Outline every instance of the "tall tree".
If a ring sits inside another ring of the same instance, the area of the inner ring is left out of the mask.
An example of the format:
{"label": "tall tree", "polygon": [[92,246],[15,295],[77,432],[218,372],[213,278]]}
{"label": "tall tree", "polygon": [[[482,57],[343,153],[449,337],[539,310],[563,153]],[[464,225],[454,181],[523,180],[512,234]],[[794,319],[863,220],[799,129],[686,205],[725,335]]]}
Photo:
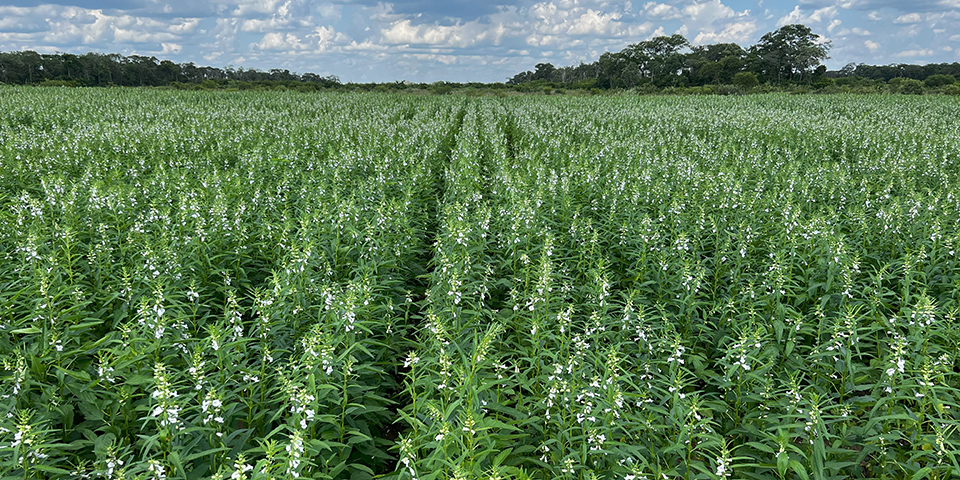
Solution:
{"label": "tall tree", "polygon": [[791,80],[798,76],[800,81],[825,59],[829,58],[828,53],[831,46],[829,42],[820,42],[820,35],[814,34],[810,28],[801,24],[793,24],[784,26],[773,32],[768,33],[763,36],[758,44],[751,47],[751,53],[756,54],[761,63],[764,75],[769,79],[776,77],[778,83],[785,77]]}
{"label": "tall tree", "polygon": [[550,63],[540,63],[535,66],[536,69],[533,75],[533,80],[555,81],[556,68]]}
{"label": "tall tree", "polygon": [[638,67],[640,77],[649,79],[659,85],[669,84],[674,78],[678,76],[684,65],[684,54],[682,50],[690,46],[688,40],[680,34],[675,34],[671,36],[660,36],[634,44],[630,45],[621,52],[626,59]]}
{"label": "tall tree", "polygon": [[731,84],[734,74],[743,71],[746,67],[747,52],[739,45],[735,43],[720,43],[715,44],[692,47],[693,52],[687,57],[687,64],[692,69],[691,76],[700,85],[708,83],[721,84]]}

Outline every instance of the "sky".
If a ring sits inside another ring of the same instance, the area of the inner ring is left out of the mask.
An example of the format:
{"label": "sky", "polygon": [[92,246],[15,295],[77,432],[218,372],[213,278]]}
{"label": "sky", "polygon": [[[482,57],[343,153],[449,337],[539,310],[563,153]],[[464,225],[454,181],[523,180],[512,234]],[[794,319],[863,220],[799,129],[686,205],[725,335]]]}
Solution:
{"label": "sky", "polygon": [[0,0],[0,51],[136,54],[208,66],[265,69],[277,68],[339,76],[343,82],[440,81],[503,81],[544,61],[559,66],[595,61],[604,51],[619,51],[628,45],[660,35],[683,34],[693,45],[735,41],[745,47],[757,43],[762,35],[788,24],[803,23],[832,44],[827,67],[835,70],[851,62],[872,64],[960,62],[960,0],[663,0],[615,2],[588,0],[517,1],[505,0],[400,0],[389,2],[370,0],[309,1],[305,0],[63,0],[55,3],[21,0]]}

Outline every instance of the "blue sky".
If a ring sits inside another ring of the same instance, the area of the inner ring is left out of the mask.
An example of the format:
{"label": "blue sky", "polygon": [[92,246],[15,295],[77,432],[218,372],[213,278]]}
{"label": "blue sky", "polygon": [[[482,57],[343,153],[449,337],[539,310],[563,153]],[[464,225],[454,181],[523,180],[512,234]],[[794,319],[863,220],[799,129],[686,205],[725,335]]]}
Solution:
{"label": "blue sky", "polygon": [[55,2],[0,0],[0,52],[27,49],[45,52],[137,54],[204,65],[267,69],[284,68],[294,71],[337,75],[344,81],[502,81],[541,62],[566,65],[592,61],[605,51],[618,51],[629,44],[663,34],[682,33],[694,44],[736,42],[746,47],[757,42],[762,35],[789,23],[804,23],[833,44],[827,66],[834,70],[850,62],[875,64],[960,62],[960,0],[801,0],[797,1],[695,0],[659,0],[624,2],[581,0],[519,1],[445,0],[351,1],[261,0],[144,0],[122,1],[66,0]]}

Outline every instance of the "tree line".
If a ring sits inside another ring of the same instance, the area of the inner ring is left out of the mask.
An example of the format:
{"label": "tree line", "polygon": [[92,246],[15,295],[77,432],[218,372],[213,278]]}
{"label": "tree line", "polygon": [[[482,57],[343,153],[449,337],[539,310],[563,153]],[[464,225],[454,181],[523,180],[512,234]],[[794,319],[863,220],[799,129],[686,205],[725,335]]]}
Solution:
{"label": "tree line", "polygon": [[828,56],[831,45],[805,25],[793,23],[763,35],[757,44],[744,48],[734,42],[705,45],[692,45],[683,35],[660,36],[633,44],[618,52],[605,52],[596,62],[560,67],[547,63],[536,64],[534,71],[527,71],[516,74],[507,83],[513,85],[535,84],[579,88],[658,90],[662,89],[729,85],[749,89],[762,84],[781,86],[809,85],[819,87],[857,83],[838,79],[855,78],[886,82],[896,79],[926,80],[932,76],[939,76],[932,83],[936,86],[955,83],[960,74],[960,63],[949,64],[872,66],[863,64],[849,64],[839,71],[828,71],[822,63]]}
{"label": "tree line", "polygon": [[192,63],[175,63],[169,60],[160,60],[153,56],[88,53],[80,55],[66,53],[42,54],[32,51],[0,52],[0,82],[11,84],[63,84],[73,86],[134,86],[205,85],[209,87],[215,87],[226,82],[307,83],[326,87],[340,84],[339,78],[333,75],[323,76],[312,73],[297,74],[284,69],[271,69],[267,71],[231,67],[223,68],[196,65]]}
{"label": "tree line", "polygon": [[588,90],[598,93],[608,90],[634,90],[647,93],[733,93],[775,89],[801,92],[811,89],[826,92],[950,93],[960,95],[960,63],[918,65],[898,64],[879,66],[851,63],[836,71],[828,71],[822,63],[828,56],[831,45],[805,25],[795,23],[763,35],[757,44],[744,48],[735,43],[692,45],[683,35],[660,36],[630,45],[618,52],[605,52],[596,62],[557,67],[549,63],[537,63],[535,70],[518,73],[505,83],[464,83],[436,82],[431,84],[404,82],[342,84],[336,75],[300,74],[284,69],[263,70],[228,67],[222,68],[161,60],[153,56],[88,53],[79,55],[67,53],[43,54],[32,51],[0,52],[0,83],[78,86],[146,86],[185,89],[214,89],[285,88],[309,91],[325,89],[368,91],[422,91],[434,94],[457,92],[480,94],[500,94],[507,91],[559,93],[569,90]]}

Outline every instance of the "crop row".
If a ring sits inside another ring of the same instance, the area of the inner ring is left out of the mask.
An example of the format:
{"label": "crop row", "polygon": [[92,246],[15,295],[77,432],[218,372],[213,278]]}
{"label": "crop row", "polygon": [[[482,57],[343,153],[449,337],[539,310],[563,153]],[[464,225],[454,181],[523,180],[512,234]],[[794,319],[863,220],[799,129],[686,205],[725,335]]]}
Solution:
{"label": "crop row", "polygon": [[960,151],[956,104],[940,98],[828,97],[478,99],[365,95],[229,94],[125,90],[69,91],[0,88],[0,287],[0,377],[0,472],[9,477],[118,478],[573,478],[945,478],[959,473],[957,427],[960,294]]}

